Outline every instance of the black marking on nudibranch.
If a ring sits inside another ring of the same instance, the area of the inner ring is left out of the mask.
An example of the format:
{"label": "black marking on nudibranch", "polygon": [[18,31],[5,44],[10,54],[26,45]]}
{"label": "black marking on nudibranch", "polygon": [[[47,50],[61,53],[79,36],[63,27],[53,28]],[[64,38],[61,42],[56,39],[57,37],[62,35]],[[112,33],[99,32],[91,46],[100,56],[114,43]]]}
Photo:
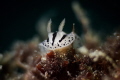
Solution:
{"label": "black marking on nudibranch", "polygon": [[47,40],[47,41],[49,45],[49,37]]}
{"label": "black marking on nudibranch", "polygon": [[68,35],[63,35],[63,37],[58,41],[60,42]]}
{"label": "black marking on nudibranch", "polygon": [[54,44],[55,37],[56,38],[57,33],[56,31],[53,35],[52,42],[53,40],[52,45]]}

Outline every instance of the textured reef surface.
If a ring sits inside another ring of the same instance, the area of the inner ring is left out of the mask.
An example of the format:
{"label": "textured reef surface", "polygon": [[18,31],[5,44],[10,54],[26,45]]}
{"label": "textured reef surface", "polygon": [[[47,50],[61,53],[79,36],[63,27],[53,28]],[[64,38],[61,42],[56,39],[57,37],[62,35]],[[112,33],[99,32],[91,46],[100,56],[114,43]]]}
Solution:
{"label": "textured reef surface", "polygon": [[120,80],[120,37],[120,33],[117,32],[112,35],[113,36],[108,37],[106,41],[101,45],[98,46],[98,45],[95,46],[96,43],[87,43],[86,46],[83,47],[83,46],[76,51],[71,46],[71,49],[64,54],[59,54],[59,52],[54,52],[52,51],[48,53],[43,57],[46,57],[42,59],[42,55],[41,57],[38,46],[35,46],[39,43],[35,40],[33,40],[29,42],[25,43],[19,42],[14,45],[13,51],[7,53],[3,55],[1,55],[1,59],[0,63],[2,67],[1,66],[0,75],[0,79],[3,80]]}

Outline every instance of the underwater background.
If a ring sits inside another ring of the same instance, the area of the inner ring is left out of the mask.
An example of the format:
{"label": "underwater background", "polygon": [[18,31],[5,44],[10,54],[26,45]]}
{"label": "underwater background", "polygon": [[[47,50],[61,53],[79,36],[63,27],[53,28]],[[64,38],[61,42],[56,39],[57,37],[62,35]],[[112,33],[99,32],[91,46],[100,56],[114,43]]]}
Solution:
{"label": "underwater background", "polygon": [[[27,41],[35,36],[41,36],[39,37],[43,39],[40,39],[41,41],[44,40],[44,37],[42,37],[44,33],[40,33],[39,30],[38,26],[39,22],[40,21],[45,19],[45,24],[47,24],[47,21],[51,18],[53,22],[53,26],[52,31],[56,31],[59,24],[65,17],[66,19],[66,23],[64,29],[64,31],[68,33],[71,32],[72,28],[72,24],[75,23],[75,29],[76,33],[80,36],[83,31],[82,30],[81,24],[77,19],[72,9],[71,4],[74,0],[59,0],[45,1],[39,0],[33,1],[26,1],[8,0],[10,1],[6,0],[0,2],[0,44],[0,53],[2,53],[6,51],[9,51],[11,46],[13,45],[13,43],[19,40],[22,41]],[[103,38],[103,40],[105,36],[109,35],[119,28],[120,24],[120,2],[116,0],[110,0],[112,1],[106,0],[79,0],[80,3],[87,14],[87,15],[90,20],[91,25],[92,29],[96,31],[98,33],[100,33]]]}

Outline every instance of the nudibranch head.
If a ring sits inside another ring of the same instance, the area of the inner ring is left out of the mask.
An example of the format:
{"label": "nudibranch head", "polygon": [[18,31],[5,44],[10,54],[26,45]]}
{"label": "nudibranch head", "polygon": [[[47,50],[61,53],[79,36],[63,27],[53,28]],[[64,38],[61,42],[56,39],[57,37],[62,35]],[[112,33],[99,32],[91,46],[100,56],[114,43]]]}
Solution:
{"label": "nudibranch head", "polygon": [[67,34],[63,31],[63,28],[65,24],[65,19],[61,22],[59,26],[58,31],[54,32],[51,32],[51,22],[52,24],[51,18],[48,23],[47,29],[48,35],[48,39],[43,41],[43,42],[39,44],[41,49],[42,46],[43,49],[50,50],[54,50],[64,48],[70,45],[73,45],[71,44],[75,41],[76,35],[74,32],[74,28],[73,31],[71,33]]}

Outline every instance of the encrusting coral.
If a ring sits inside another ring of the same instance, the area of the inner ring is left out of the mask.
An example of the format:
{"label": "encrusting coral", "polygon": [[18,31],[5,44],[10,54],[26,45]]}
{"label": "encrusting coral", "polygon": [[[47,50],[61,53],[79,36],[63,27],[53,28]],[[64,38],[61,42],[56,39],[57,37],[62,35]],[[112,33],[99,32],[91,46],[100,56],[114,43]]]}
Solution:
{"label": "encrusting coral", "polygon": [[[91,27],[85,27],[89,25],[89,21],[87,18],[86,19],[84,14],[84,18],[83,19],[79,19],[84,23],[82,23],[84,27],[83,27],[85,31],[83,39],[84,40],[83,44],[78,48],[76,49],[71,45],[67,47],[70,47],[66,49],[64,48],[61,50],[52,50],[47,53],[45,54],[47,55],[42,56],[40,50],[38,46],[39,42],[37,39],[37,38],[25,43],[26,42],[19,42],[15,43],[15,44],[12,51],[4,54],[0,54],[0,80],[120,80],[120,32],[116,32],[112,35],[109,37],[107,37],[107,39],[104,43],[100,42],[99,37],[98,35],[93,35],[92,36],[93,32],[90,28]],[[76,14],[77,14],[81,15],[81,13],[79,13],[79,7],[78,9]],[[76,2],[74,5],[78,5]],[[80,12],[84,12],[85,11],[80,11]]]}

